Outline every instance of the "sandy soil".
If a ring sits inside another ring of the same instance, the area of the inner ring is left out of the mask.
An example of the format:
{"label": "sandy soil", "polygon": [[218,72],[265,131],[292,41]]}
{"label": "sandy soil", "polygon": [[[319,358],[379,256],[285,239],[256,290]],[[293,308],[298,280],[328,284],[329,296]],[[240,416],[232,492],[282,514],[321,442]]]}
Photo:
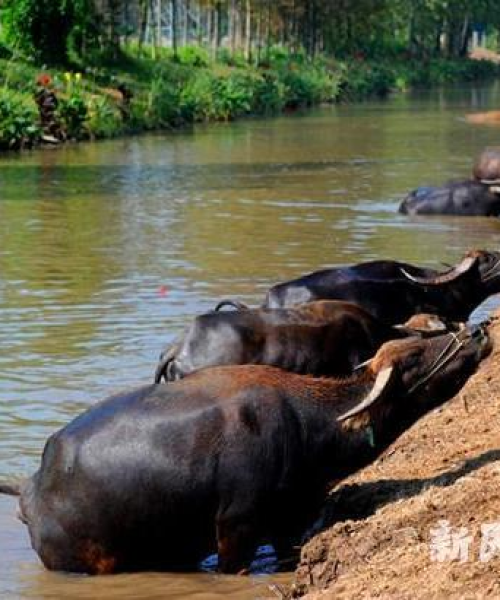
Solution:
{"label": "sandy soil", "polygon": [[[426,598],[500,598],[500,368],[500,321],[496,320],[490,329],[494,343],[493,351],[457,397],[421,420],[394,443],[374,464],[339,484],[332,492],[325,509],[326,522],[333,525],[315,537],[303,548],[292,592],[293,596],[312,599],[391,598],[403,599]],[[437,539],[432,530],[438,528],[440,519],[448,521],[452,534],[448,541],[459,542],[460,528],[464,528],[463,554],[452,558],[443,544],[442,562],[431,554],[431,541]],[[498,523],[496,534],[497,549],[487,543],[480,527]]]}
{"label": "sandy soil", "polygon": [[489,50],[485,48],[475,48],[469,55],[470,58],[477,60],[485,60],[497,63],[500,63],[500,55],[493,51]]}

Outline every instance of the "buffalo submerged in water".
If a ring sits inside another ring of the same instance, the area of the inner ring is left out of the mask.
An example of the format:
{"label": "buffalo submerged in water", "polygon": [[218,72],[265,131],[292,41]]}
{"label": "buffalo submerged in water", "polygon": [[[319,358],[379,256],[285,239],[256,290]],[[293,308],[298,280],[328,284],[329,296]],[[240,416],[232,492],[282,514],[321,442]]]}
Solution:
{"label": "buffalo submerged in water", "polygon": [[467,180],[456,182],[451,182],[442,186],[424,186],[411,191],[399,206],[399,213],[411,215],[439,215],[480,216],[500,216],[500,187],[488,185],[477,181]]}
{"label": "buffalo submerged in water", "polygon": [[435,215],[480,216],[500,216],[500,148],[491,147],[484,150],[478,157],[473,167],[472,179],[447,183],[441,186],[422,186],[409,193],[399,206],[399,212],[410,215]]}
{"label": "buffalo submerged in water", "polygon": [[412,338],[385,343],[365,369],[342,381],[298,375],[267,366],[222,367],[205,369],[169,385],[154,385],[115,395],[97,404],[50,437],[44,448],[40,470],[20,486],[0,484],[0,491],[20,495],[20,517],[28,526],[32,545],[48,569],[96,574],[143,570],[193,570],[206,555],[217,550],[221,572],[238,572],[248,566],[259,543],[272,542],[279,557],[288,557],[316,517],[329,482],[349,475],[372,461],[417,419],[455,394],[491,349],[486,329],[482,326],[428,339]]}

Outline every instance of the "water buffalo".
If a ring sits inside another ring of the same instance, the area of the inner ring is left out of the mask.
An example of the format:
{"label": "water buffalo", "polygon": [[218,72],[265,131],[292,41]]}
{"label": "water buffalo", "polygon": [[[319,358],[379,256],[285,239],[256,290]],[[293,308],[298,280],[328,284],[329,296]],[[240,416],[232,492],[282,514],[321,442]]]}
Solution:
{"label": "water buffalo", "polygon": [[402,202],[399,207],[399,212],[410,215],[425,214],[429,215],[436,214],[470,216],[498,216],[500,212],[500,186],[473,180],[464,180],[466,181],[451,182],[439,187],[420,187],[412,191]]}
{"label": "water buffalo", "polygon": [[321,299],[340,299],[357,303],[376,317],[388,324],[402,323],[416,313],[431,312],[451,321],[465,321],[473,310],[489,296],[500,291],[500,253],[481,250],[474,250],[467,253],[459,263],[449,270],[441,273],[433,269],[419,268],[407,263],[387,260],[372,261],[351,266],[321,270],[275,286],[268,291],[263,306],[269,308],[285,307]]}
{"label": "water buffalo", "polygon": [[211,312],[195,317],[185,334],[162,353],[155,375],[155,382],[176,380],[202,368],[219,365],[262,364],[274,366],[298,373],[318,375],[349,375],[357,365],[373,355],[384,342],[414,334],[425,329],[437,328],[446,329],[445,325],[435,317],[428,315],[420,317],[413,330],[386,325],[356,304],[340,301],[318,301],[286,309],[243,309],[236,312]]}
{"label": "water buffalo", "polygon": [[115,395],[93,406],[49,438],[44,449],[40,469],[18,489],[11,484],[0,485],[3,493],[20,493],[20,518],[28,525],[32,545],[48,569],[97,574],[129,571],[194,569],[205,555],[218,550],[220,571],[237,573],[248,565],[259,542],[272,542],[279,556],[287,556],[316,516],[329,481],[347,476],[375,459],[389,444],[422,415],[454,395],[489,351],[488,335],[482,327],[427,339],[411,338],[385,343],[365,370],[341,381],[289,373],[269,366],[239,366],[205,369],[169,385],[153,385]]}

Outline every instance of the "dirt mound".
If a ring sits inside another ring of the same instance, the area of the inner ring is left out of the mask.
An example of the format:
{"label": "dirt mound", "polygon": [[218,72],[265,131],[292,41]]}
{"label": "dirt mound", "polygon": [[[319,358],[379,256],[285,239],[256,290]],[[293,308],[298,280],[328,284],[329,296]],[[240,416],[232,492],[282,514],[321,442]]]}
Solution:
{"label": "dirt mound", "polygon": [[484,60],[500,64],[500,55],[493,51],[489,50],[485,48],[475,48],[469,55],[470,58],[476,60]]}
{"label": "dirt mound", "polygon": [[494,342],[494,351],[457,397],[421,420],[394,443],[373,465],[344,481],[333,490],[325,509],[325,522],[332,527],[313,538],[303,549],[293,588],[294,597],[306,595],[307,599],[326,598],[500,598],[500,368],[500,321],[496,320],[490,329]]}

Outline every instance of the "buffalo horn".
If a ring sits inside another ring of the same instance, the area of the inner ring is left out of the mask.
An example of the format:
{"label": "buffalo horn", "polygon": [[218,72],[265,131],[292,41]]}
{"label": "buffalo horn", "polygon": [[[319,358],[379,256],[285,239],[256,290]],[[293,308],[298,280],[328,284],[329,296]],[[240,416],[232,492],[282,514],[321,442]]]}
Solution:
{"label": "buffalo horn", "polygon": [[356,406],[352,409],[337,417],[337,421],[342,422],[362,412],[374,404],[383,393],[391,378],[394,368],[392,365],[383,369],[379,372],[372,388],[368,395]]}
{"label": "buffalo horn", "polygon": [[226,299],[219,302],[216,306],[214,310],[216,312],[218,312],[222,310],[222,308],[227,307],[231,307],[239,311],[244,310],[248,310],[249,308],[247,305],[241,302],[233,300]]}
{"label": "buffalo horn", "polygon": [[425,285],[437,285],[450,282],[454,280],[470,270],[477,260],[477,257],[473,257],[467,256],[457,265],[451,270],[449,272],[431,277],[420,277],[412,275],[402,268],[400,269],[404,275],[413,282]]}

